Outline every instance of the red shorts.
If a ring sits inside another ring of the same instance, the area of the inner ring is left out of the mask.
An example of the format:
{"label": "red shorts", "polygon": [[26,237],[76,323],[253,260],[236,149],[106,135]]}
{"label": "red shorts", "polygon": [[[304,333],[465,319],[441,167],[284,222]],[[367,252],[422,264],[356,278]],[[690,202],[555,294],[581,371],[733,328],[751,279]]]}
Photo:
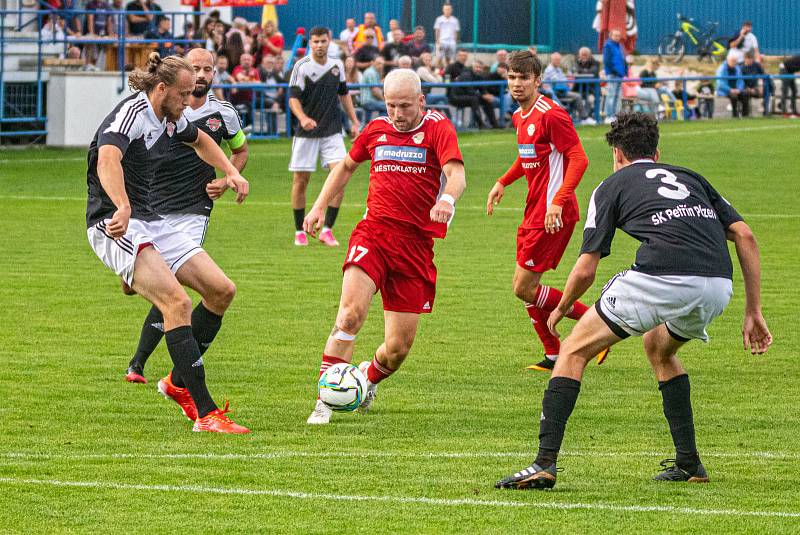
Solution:
{"label": "red shorts", "polygon": [[566,224],[561,230],[553,234],[546,233],[544,229],[531,229],[519,227],[517,234],[517,264],[522,268],[529,271],[541,273],[557,267],[569,242],[576,224],[574,221]]}
{"label": "red shorts", "polygon": [[352,266],[358,266],[372,279],[382,296],[384,310],[396,312],[423,313],[431,313],[434,304],[437,272],[433,260],[433,238],[419,236],[373,221],[362,220],[355,227],[349,241],[343,271]]}

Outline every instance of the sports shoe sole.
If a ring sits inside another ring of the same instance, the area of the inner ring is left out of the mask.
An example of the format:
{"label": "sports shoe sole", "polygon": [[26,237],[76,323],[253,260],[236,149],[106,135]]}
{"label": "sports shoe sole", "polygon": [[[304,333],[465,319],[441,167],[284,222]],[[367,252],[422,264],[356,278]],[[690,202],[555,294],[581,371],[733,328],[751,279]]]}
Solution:
{"label": "sports shoe sole", "polygon": [[182,406],[175,401],[172,397],[168,395],[162,385],[162,381],[158,381],[157,389],[162,396],[168,400],[176,403],[179,407],[186,418],[190,421],[194,421],[188,415]]}
{"label": "sports shoe sole", "polygon": [[535,364],[529,366],[524,369],[528,370],[537,371],[548,372],[552,372],[552,368],[547,368],[537,365],[539,364]]}
{"label": "sports shoe sole", "polygon": [[598,353],[596,358],[597,362],[597,365],[601,365],[604,363],[610,352],[610,346],[599,353]]}
{"label": "sports shoe sole", "polygon": [[556,483],[556,477],[546,472],[539,472],[534,474],[528,478],[515,482],[513,487],[509,486],[504,488],[523,490],[528,489],[550,489],[554,487]]}
{"label": "sports shoe sole", "polygon": [[126,382],[140,384],[147,384],[148,382],[145,377],[139,374],[135,373],[127,373],[124,378]]}

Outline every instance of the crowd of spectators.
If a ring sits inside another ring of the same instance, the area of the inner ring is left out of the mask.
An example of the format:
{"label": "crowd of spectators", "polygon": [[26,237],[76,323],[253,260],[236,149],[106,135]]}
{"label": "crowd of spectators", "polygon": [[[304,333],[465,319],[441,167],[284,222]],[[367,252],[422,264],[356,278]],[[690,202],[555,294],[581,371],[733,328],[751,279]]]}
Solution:
{"label": "crowd of spectators", "polygon": [[[623,32],[613,29],[602,49],[602,61],[598,61],[587,46],[580,49],[569,63],[557,51],[548,56],[540,90],[568,109],[576,122],[591,124],[598,98],[604,99],[603,114],[607,123],[613,120],[625,101],[633,100],[643,110],[658,116],[678,101],[691,102],[690,110],[696,117],[713,117],[715,96],[728,98],[733,117],[750,115],[750,100],[764,96],[765,84],[774,92],[772,81],[751,77],[764,75],[761,52],[751,23],[747,20],[729,41],[728,56],[716,73],[716,80],[691,85],[697,93],[690,93],[678,82],[657,82],[659,62],[651,58],[637,74],[623,45]],[[332,33],[329,55],[343,59],[348,84],[380,84],[389,72],[398,67],[414,69],[424,82],[443,86],[424,89],[428,105],[450,113],[450,109],[469,109],[477,127],[498,127],[497,109],[512,111],[516,106],[507,92],[501,92],[500,86],[480,83],[507,79],[508,50],[498,50],[489,67],[460,46],[461,25],[448,2],[433,23],[434,35],[429,37],[424,26],[405,29],[393,18],[386,29],[381,28],[374,13],[366,12],[360,20],[348,17],[339,33]],[[160,55],[184,54],[192,47],[205,47],[218,55],[215,83],[238,84],[284,84],[288,79],[286,51],[287,43],[273,20],[262,25],[237,17],[229,23],[222,20],[218,11],[211,11],[198,28],[187,18],[181,18],[182,34],[172,27],[176,18],[163,15],[162,8],[153,0],[88,0],[82,7],[79,0],[47,0],[51,7],[58,10],[85,9],[88,13],[43,18],[42,37],[58,40],[79,36],[113,37],[123,30],[129,38],[155,40]],[[376,87],[351,90],[355,103],[368,116],[386,111],[381,90]],[[779,108],[797,115],[795,80],[782,82]],[[263,92],[265,110],[285,111],[285,90],[272,87]],[[252,100],[253,92],[251,88],[215,90],[219,96],[243,107]],[[69,57],[85,57],[88,66],[93,66],[98,56],[98,47],[86,45],[70,48]],[[796,56],[781,63],[780,74],[796,74],[799,66]],[[604,91],[583,80],[603,78]],[[131,12],[122,17],[110,14],[116,9]]]}

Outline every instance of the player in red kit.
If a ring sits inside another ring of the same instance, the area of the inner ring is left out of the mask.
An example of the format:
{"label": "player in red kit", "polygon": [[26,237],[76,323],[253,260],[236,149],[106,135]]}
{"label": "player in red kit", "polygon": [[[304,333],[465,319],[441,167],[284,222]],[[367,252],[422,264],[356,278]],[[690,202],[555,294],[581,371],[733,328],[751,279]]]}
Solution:
{"label": "player in red kit", "polygon": [[[523,176],[528,180],[528,191],[523,221],[517,232],[517,262],[513,283],[515,295],[525,303],[525,308],[544,347],[545,357],[541,362],[527,368],[543,371],[552,371],[560,349],[560,340],[548,330],[547,321],[550,313],[558,304],[562,294],[560,290],[539,284],[542,274],[557,267],[566,248],[579,217],[578,204],[574,193],[588,165],[588,160],[568,113],[556,103],[538,92],[541,81],[542,66],[537,57],[527,50],[513,53],[509,59],[508,79],[509,91],[521,107],[514,113],[512,120],[517,132],[518,155],[513,165],[495,184],[488,195],[487,214],[492,215],[493,209],[503,197],[505,188]],[[588,308],[577,300],[568,317],[578,320]],[[598,363],[602,363],[607,354],[605,350],[598,357]]]}
{"label": "player in red kit", "polygon": [[[374,294],[380,290],[384,306],[385,338],[371,360],[358,366],[368,379],[368,390],[359,410],[367,411],[374,400],[377,384],[397,370],[408,354],[415,338],[420,314],[432,312],[437,272],[433,260],[433,238],[443,238],[455,211],[455,204],[465,189],[465,172],[454,127],[445,116],[435,111],[424,111],[425,102],[418,75],[409,69],[395,69],[385,78],[384,91],[388,115],[371,121],[356,139],[347,157],[331,171],[313,207],[304,220],[304,230],[313,234],[321,228],[326,206],[345,186],[361,162],[371,160],[370,177],[366,214],[352,232],[344,263],[342,292],[335,325],[327,340],[323,354],[320,375],[331,365],[351,361],[356,337],[364,322]],[[307,420],[308,424],[328,424],[332,411],[318,399],[315,408]]]}

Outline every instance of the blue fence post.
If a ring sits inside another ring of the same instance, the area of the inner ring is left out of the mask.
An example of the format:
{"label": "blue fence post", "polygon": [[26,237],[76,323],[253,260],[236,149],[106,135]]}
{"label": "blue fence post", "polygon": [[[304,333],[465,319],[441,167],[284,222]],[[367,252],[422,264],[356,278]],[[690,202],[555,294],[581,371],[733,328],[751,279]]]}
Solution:
{"label": "blue fence post", "polygon": [[292,125],[292,120],[291,118],[292,114],[289,103],[291,97],[288,84],[282,84],[286,86],[285,88],[285,96],[284,94],[285,101],[285,105],[286,137],[288,138],[292,136],[292,131],[291,133]]}
{"label": "blue fence post", "polygon": [[764,74],[762,79],[763,87],[763,105],[764,109],[763,114],[765,116],[770,116],[770,102],[771,98],[770,85],[770,79],[769,75]]}
{"label": "blue fence post", "polygon": [[682,80],[682,85],[683,89],[682,93],[683,111],[683,119],[687,119],[689,111],[688,106],[688,90],[687,81],[685,77]]}
{"label": "blue fence post", "polygon": [[507,83],[499,83],[500,88],[499,103],[499,123],[501,127],[505,127],[506,101],[506,93]]}
{"label": "blue fence post", "polygon": [[118,66],[120,70],[120,85],[118,89],[118,94],[120,94],[124,91],[125,81],[125,33],[126,33],[124,16],[121,13],[117,13],[118,20],[116,30],[117,30],[118,44],[117,42],[118,49],[117,54],[118,62]]}

